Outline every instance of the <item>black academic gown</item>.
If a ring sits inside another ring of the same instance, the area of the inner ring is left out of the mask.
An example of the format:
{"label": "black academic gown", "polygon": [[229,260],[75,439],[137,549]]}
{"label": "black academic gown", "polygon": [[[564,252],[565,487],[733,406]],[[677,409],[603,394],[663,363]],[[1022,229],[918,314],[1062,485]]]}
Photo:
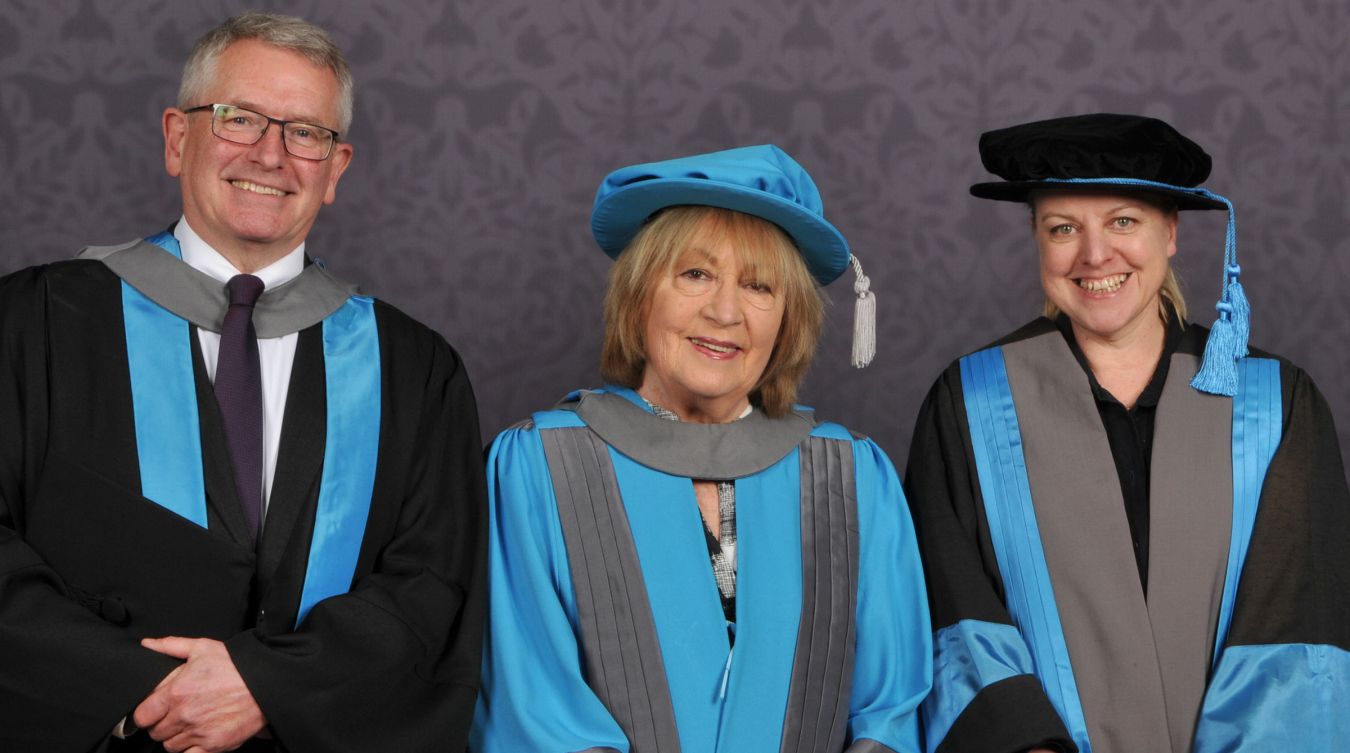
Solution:
{"label": "black academic gown", "polygon": [[[1226,730],[1205,720],[1219,700],[1214,695],[1215,618],[1229,544],[1228,520],[1217,514],[1212,525],[1195,519],[1193,511],[1204,505],[1232,508],[1232,490],[1178,497],[1175,488],[1211,472],[1230,473],[1227,423],[1231,398],[1196,395],[1188,383],[1203,352],[1208,329],[1190,324],[1178,345],[1158,413],[1153,457],[1150,586],[1146,601],[1135,571],[1116,473],[1087,380],[1052,322],[1040,318],[989,347],[1056,354],[1040,373],[1056,383],[1024,384],[1018,409],[1039,525],[1095,750],[1190,750],[1193,736],[1196,750],[1263,750],[1266,743],[1251,743],[1262,732],[1300,724],[1276,718],[1280,698],[1304,698],[1315,727],[1344,728],[1350,695],[1345,672],[1350,640],[1350,501],[1332,418],[1325,400],[1304,371],[1288,361],[1253,350],[1252,356],[1278,361],[1281,435],[1266,473],[1228,632],[1218,649],[1225,661],[1243,652],[1320,651],[1332,658],[1293,679],[1255,674],[1236,694],[1229,679],[1229,709],[1238,709]],[[1024,630],[1010,614],[1010,603],[1023,597],[1026,582],[1004,582],[990,531],[958,360],[940,376],[923,403],[914,432],[905,484],[923,554],[934,632],[1004,637]],[[938,753],[1016,753],[1040,746],[1073,751],[1071,735],[1049,699],[1039,672],[1013,672],[977,688],[952,691],[946,697],[969,697],[963,708],[941,712],[949,730],[929,747]],[[1051,521],[1037,487],[1063,483],[1066,477],[1087,491]],[[1322,750],[1326,729],[1291,730],[1285,742],[1301,749]],[[1051,479],[1036,479],[1037,463],[1048,454],[1072,460]],[[1218,415],[1218,425],[1196,420],[1176,407],[1188,401]],[[1030,444],[1060,441],[1072,425],[1075,439],[1049,452]],[[939,675],[931,699],[947,693]],[[1238,743],[1215,743],[1230,731]],[[1182,639],[1190,649],[1168,654]],[[1060,544],[1049,541],[1047,528],[1057,532]],[[1071,633],[1086,624],[1091,635]]]}
{"label": "black academic gown", "polygon": [[122,742],[108,734],[179,662],[139,647],[141,637],[172,635],[221,638],[267,719],[277,743],[251,742],[246,750],[328,753],[384,750],[441,752],[463,749],[475,699],[484,608],[485,492],[476,408],[468,378],[456,353],[435,333],[386,304],[375,302],[383,380],[379,455],[369,516],[350,592],[318,603],[298,629],[295,624],[313,528],[325,439],[325,384],[321,325],[299,332],[272,492],[261,541],[253,551],[233,488],[220,416],[192,331],[208,520],[203,530],[141,496],[119,280],[101,261],[76,260],[23,270],[0,279],[0,751],[162,751],[144,732]]}

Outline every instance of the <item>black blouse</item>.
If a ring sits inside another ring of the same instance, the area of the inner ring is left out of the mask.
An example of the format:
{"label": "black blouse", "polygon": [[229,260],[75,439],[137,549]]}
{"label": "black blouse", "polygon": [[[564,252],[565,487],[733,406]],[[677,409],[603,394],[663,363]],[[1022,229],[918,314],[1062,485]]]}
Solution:
{"label": "black blouse", "polygon": [[1184,324],[1172,316],[1167,323],[1163,351],[1150,380],[1132,408],[1127,410],[1112,394],[1100,385],[1073,334],[1069,319],[1061,314],[1055,322],[1088,378],[1109,443],[1118,474],[1141,585],[1147,597],[1149,546],[1149,489],[1151,457],[1156,409],[1166,379],[1171,358],[1184,332]]}

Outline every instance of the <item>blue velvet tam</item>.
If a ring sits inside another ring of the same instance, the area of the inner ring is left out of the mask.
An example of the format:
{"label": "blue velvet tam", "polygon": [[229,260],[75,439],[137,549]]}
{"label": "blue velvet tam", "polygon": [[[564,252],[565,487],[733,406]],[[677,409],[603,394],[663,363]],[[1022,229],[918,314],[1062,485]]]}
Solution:
{"label": "blue velvet tam", "polygon": [[609,174],[599,186],[594,204],[591,225],[596,242],[611,258],[617,258],[651,216],[667,207],[679,205],[706,205],[738,211],[768,220],[783,229],[793,239],[813,277],[823,286],[838,278],[850,264],[849,245],[841,233],[824,218],[821,195],[809,174],[788,154],[774,145],[758,145],[620,168]]}

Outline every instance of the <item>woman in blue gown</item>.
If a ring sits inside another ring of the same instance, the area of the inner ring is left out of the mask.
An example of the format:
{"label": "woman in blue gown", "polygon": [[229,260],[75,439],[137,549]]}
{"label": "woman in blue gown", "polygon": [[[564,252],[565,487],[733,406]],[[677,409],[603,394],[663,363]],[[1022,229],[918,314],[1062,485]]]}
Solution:
{"label": "woman in blue gown", "polygon": [[873,442],[794,404],[798,384],[810,363],[823,318],[820,288],[843,273],[851,259],[845,239],[823,216],[819,194],[806,171],[776,146],[756,146],[619,169],[603,181],[591,223],[600,247],[616,259],[607,290],[601,389],[577,392],[499,436],[490,450],[490,623],[472,748],[485,753],[500,751],[802,751],[918,751],[917,707],[928,691],[932,668],[928,615],[913,529],[893,466]]}

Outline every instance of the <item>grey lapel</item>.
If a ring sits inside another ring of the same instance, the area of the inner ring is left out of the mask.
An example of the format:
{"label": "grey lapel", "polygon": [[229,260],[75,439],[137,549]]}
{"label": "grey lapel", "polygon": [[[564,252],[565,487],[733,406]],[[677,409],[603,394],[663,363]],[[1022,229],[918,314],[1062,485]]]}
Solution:
{"label": "grey lapel", "polygon": [[1152,459],[1150,502],[1150,587],[1148,601],[1174,751],[1190,751],[1204,694],[1224,584],[1232,518],[1232,399],[1201,393],[1188,386],[1201,361],[1196,355],[1174,353],[1157,411]]}
{"label": "grey lapel", "polygon": [[802,607],[783,732],[779,753],[805,753],[841,750],[847,732],[848,710],[854,667],[859,556],[859,535],[854,461],[851,442],[812,436],[800,446],[801,491]]}
{"label": "grey lapel", "polygon": [[1036,518],[1094,753],[1133,753],[1137,751],[1170,751],[1170,741],[1160,673],[1147,606],[1137,574],[1119,480],[1088,380],[1058,330],[1003,347],[1010,386],[1014,395]]}
{"label": "grey lapel", "polygon": [[680,753],[680,744],[667,677],[642,570],[607,446],[586,427],[543,430],[541,437],[553,483],[576,599],[582,657],[586,668],[586,680],[628,738],[633,753]]}
{"label": "grey lapel", "polygon": [[[88,247],[81,251],[79,258],[101,260],[117,275],[159,305],[198,326],[213,332],[220,332],[227,303],[224,284],[190,266],[158,246],[142,240],[117,246]],[[298,331],[321,321],[342,306],[347,299],[358,292],[356,286],[340,281],[319,264],[309,264],[302,273],[287,283],[265,291],[254,308],[253,324],[259,338],[272,338]]]}

